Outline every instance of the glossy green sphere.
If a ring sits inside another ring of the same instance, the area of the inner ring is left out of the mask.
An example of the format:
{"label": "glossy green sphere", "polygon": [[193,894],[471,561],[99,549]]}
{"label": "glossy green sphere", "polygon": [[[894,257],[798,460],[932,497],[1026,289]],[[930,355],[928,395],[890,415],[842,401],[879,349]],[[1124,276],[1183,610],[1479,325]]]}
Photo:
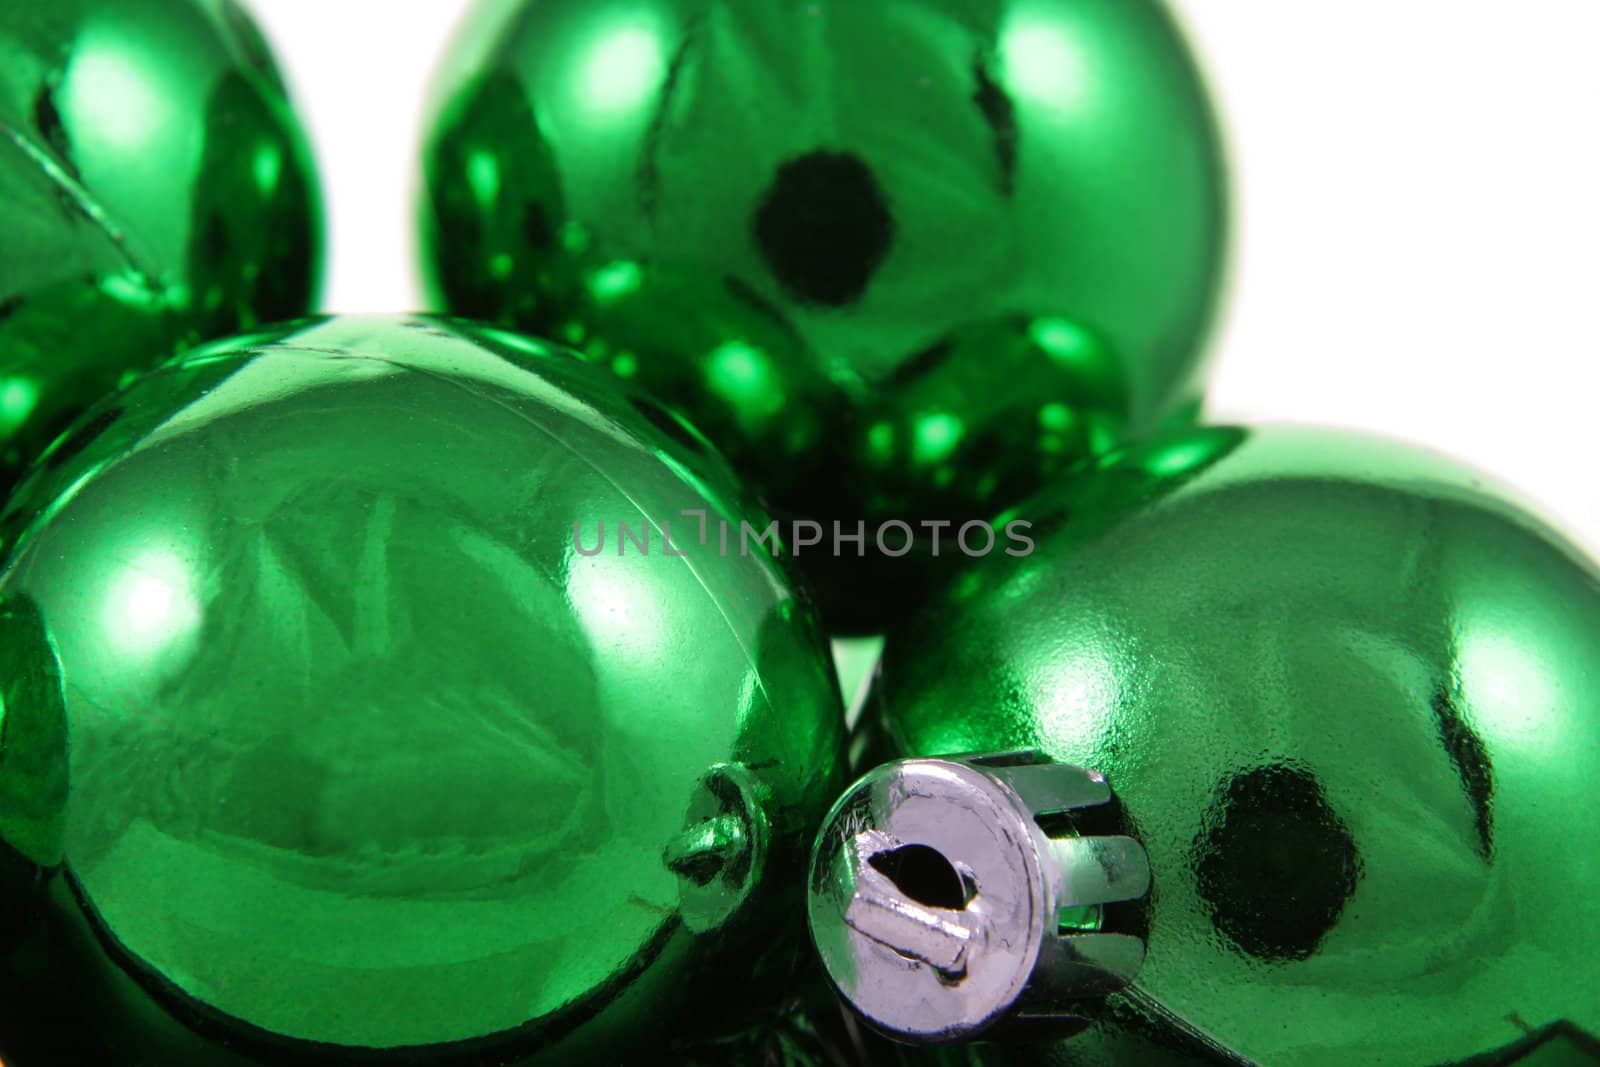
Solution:
{"label": "glossy green sphere", "polygon": [[[1225,181],[1214,118],[1190,54],[1160,0],[554,0],[481,4],[443,69],[425,151],[424,255],[439,306],[555,338],[644,387],[700,427],[782,516],[841,522],[990,518],[1076,460],[1196,408],[1201,392],[1199,348],[1217,297],[1225,237]],[[859,612],[871,606],[859,578],[876,582],[907,567],[877,554],[867,563],[816,555],[823,596]]]}
{"label": "glossy green sphere", "polygon": [[80,412],[135,372],[197,342],[308,311],[315,296],[321,240],[319,195],[305,140],[265,44],[234,0],[21,0],[0,4],[0,492]]}
{"label": "glossy green sphere", "polygon": [[993,559],[964,574],[936,607],[888,642],[876,699],[885,756],[1038,748],[1060,760],[1103,771],[1149,856],[1148,957],[1132,988],[1103,1004],[1090,1033],[1055,1044],[977,1054],[995,1064],[1130,1065],[1206,1062],[1296,1067],[1502,1063],[1536,1043],[1600,1038],[1600,897],[1600,571],[1557,533],[1471,471],[1422,451],[1357,435],[1280,428],[1194,431],[1121,453],[1094,474],[1028,506],[1038,547],[1028,559]]}
{"label": "glossy green sphere", "polygon": [[800,933],[802,852],[841,779],[843,726],[836,684],[812,615],[771,558],[699,544],[679,512],[748,518],[724,464],[675,419],[565,353],[459,322],[358,317],[286,325],[198,350],[139,379],[59,440],[19,491],[3,523],[8,555],[0,579],[5,744],[0,759],[0,951],[10,946],[8,1005],[22,991],[45,1001],[31,1019],[79,1000],[92,1030],[133,1062],[172,1064],[316,1060],[312,1053],[396,1053],[430,1063],[590,1062],[736,1028],[789,973]]}

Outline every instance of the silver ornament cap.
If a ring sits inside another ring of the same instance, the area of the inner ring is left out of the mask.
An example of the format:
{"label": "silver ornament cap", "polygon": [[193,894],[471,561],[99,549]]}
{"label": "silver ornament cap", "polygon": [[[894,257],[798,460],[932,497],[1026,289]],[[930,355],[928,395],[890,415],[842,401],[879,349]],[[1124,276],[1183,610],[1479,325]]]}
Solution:
{"label": "silver ornament cap", "polygon": [[1132,980],[1145,958],[1142,937],[1110,928],[1107,906],[1137,900],[1147,893],[1151,875],[1143,847],[1130,836],[1080,834],[1072,816],[1111,803],[1112,791],[1098,772],[1051,762],[1039,753],[1023,752],[905,760],[882,765],[863,776],[840,798],[826,820],[813,852],[808,890],[808,915],[812,937],[825,969],[840,995],[872,1028],[907,1044],[938,1044],[969,1039],[997,1028],[1046,1024],[1053,1033],[1083,1027],[1082,1002],[1120,989]]}

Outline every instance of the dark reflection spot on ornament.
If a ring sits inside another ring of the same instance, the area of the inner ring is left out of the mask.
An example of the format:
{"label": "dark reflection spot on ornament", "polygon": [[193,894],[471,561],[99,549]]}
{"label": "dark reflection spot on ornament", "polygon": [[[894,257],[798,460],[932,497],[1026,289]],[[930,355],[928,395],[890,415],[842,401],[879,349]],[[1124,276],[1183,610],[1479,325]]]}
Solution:
{"label": "dark reflection spot on ornament", "polygon": [[1481,739],[1462,717],[1449,693],[1442,689],[1435,692],[1431,705],[1438,723],[1440,740],[1458,775],[1467,798],[1473,809],[1478,853],[1487,861],[1493,854],[1493,801],[1494,787],[1492,766],[1488,751]]}
{"label": "dark reflection spot on ornament", "polygon": [[754,221],[758,248],[781,283],[800,300],[832,307],[842,307],[859,300],[887,253],[892,240],[893,221],[883,194],[869,169],[856,155],[818,151],[783,164]]}
{"label": "dark reflection spot on ornament", "polygon": [[522,235],[530,248],[541,251],[550,249],[555,244],[555,230],[544,206],[534,201],[524,205],[521,218]]}
{"label": "dark reflection spot on ornament", "polygon": [[1306,768],[1277,763],[1241,772],[1221,784],[1192,846],[1191,861],[1196,873],[1199,893],[1216,928],[1241,951],[1265,961],[1307,960],[1337,922],[1361,875],[1361,858],[1348,828],[1331,807],[1320,784]]}
{"label": "dark reflection spot on ornament", "polygon": [[1014,105],[1000,85],[994,81],[981,58],[975,65],[976,91],[974,101],[990,128],[1000,172],[1000,183],[1003,194],[1008,197],[1014,193],[1019,135]]}
{"label": "dark reflection spot on ornament", "polygon": [[0,301],[0,323],[4,322],[21,309],[24,304],[24,296],[18,292]]}
{"label": "dark reflection spot on ornament", "polygon": [[958,871],[942,853],[930,846],[913,844],[874,854],[868,862],[892,882],[911,900],[924,906],[955,910],[964,910],[972,896]]}

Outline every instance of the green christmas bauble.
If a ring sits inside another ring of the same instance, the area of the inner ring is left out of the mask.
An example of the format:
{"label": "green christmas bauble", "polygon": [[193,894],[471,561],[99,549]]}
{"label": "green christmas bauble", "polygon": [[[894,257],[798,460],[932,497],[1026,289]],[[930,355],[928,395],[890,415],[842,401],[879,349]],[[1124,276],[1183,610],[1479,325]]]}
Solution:
{"label": "green christmas bauble", "polygon": [[[1225,234],[1225,179],[1213,114],[1189,53],[1159,0],[800,0],[737,4],[705,0],[541,0],[481,5],[444,67],[425,153],[424,254],[438,304],[452,311],[508,324],[570,344],[692,419],[783,517],[841,523],[844,533],[885,521],[989,519],[1071,463],[1196,408],[1200,395],[1199,345],[1216,301]],[[842,559],[818,550],[811,566],[834,622],[872,613],[862,580],[891,584],[906,567],[876,552],[864,563],[847,544]]]}
{"label": "green christmas bauble", "polygon": [[841,779],[843,730],[837,688],[811,613],[770,557],[698,543],[680,511],[747,518],[724,464],[675,419],[565,354],[467,323],[359,317],[286,325],[198,350],[139,379],[61,439],[19,491],[3,524],[9,554],[0,578],[5,746],[0,749],[0,908],[8,1006],[31,1003],[0,1041],[49,1047],[39,1023],[71,1010],[126,1063],[326,1062],[327,1057],[438,1064],[594,1062],[736,1029],[789,975],[798,939],[804,845]]}
{"label": "green christmas bauble", "polygon": [[123,378],[199,341],[308,311],[315,295],[321,240],[319,196],[306,142],[263,39],[234,0],[49,0],[0,4],[0,492],[10,487],[23,469],[80,411],[116,387]]}
{"label": "green christmas bauble", "polygon": [[1031,748],[1104,773],[1150,860],[1147,956],[1133,986],[1102,1004],[1090,1033],[1052,1045],[1007,1047],[989,1062],[1087,1065],[1212,1062],[1297,1067],[1503,1063],[1542,1043],[1600,1049],[1600,1003],[1592,976],[1600,942],[1600,793],[1600,571],[1557,533],[1469,470],[1424,452],[1356,435],[1278,428],[1197,430],[1122,452],[1093,474],[1029,506],[1037,549],[1026,559],[992,559],[965,573],[919,621],[888,640],[877,697],[885,757]]}

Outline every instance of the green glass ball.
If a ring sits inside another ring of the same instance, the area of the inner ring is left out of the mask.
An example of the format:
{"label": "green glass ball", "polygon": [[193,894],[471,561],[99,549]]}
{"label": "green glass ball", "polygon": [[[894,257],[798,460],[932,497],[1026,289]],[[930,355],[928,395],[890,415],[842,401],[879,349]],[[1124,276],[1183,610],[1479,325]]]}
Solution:
{"label": "green glass ball", "polygon": [[107,1046],[156,1064],[298,1063],[321,1052],[443,1064],[593,1062],[734,1030],[773,1005],[797,957],[805,845],[841,781],[843,726],[836,683],[812,614],[772,558],[699,544],[677,517],[686,508],[735,521],[751,516],[723,462],[675,419],[565,353],[462,322],[350,317],[282,326],[200,349],[139,379],[57,442],[14,499],[2,524],[8,552],[0,580],[0,681],[6,744],[0,751],[0,915],[7,993],[42,1001],[5,1040],[45,1040],[26,1022],[78,1007]]}
{"label": "green glass ball", "polygon": [[1091,1032],[1059,1043],[976,1054],[987,1062],[1075,1065],[1217,1062],[1277,1065],[1501,1063],[1538,1043],[1600,1037],[1600,1006],[1592,979],[1600,942],[1600,792],[1600,570],[1559,534],[1472,471],[1423,451],[1353,434],[1274,428],[1196,430],[1123,452],[1094,473],[1027,506],[1038,547],[1027,559],[988,560],[962,575],[918,621],[889,638],[876,697],[883,757],[1034,748],[1104,773],[1151,862],[1147,959],[1132,988],[1099,1006]]}
{"label": "green glass ball", "polygon": [[74,417],[129,376],[199,341],[309,311],[316,293],[321,247],[320,199],[306,141],[261,35],[234,0],[52,0],[0,4],[0,492]]}
{"label": "green glass ball", "polygon": [[[438,306],[566,342],[689,417],[783,517],[841,523],[989,519],[1079,459],[1195,411],[1201,395],[1200,344],[1217,299],[1226,228],[1225,173],[1211,105],[1182,38],[1159,0],[820,0],[727,4],[701,0],[544,0],[480,5],[444,67],[425,147],[424,259]],[[876,555],[868,562],[815,553],[811,570],[833,621],[872,611],[865,593],[917,565]],[[932,552],[922,530],[917,562]]]}

